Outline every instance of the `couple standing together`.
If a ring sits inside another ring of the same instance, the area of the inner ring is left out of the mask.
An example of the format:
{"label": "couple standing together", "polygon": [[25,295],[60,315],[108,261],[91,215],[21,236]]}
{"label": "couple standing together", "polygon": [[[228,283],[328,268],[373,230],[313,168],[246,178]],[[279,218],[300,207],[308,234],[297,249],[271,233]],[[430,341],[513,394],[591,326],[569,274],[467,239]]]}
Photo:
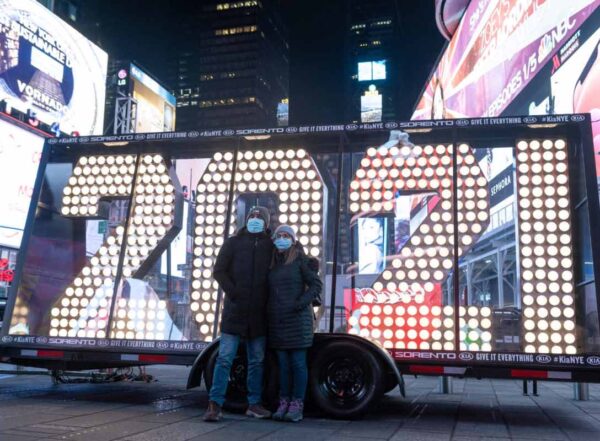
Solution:
{"label": "couple standing together", "polygon": [[[204,417],[204,421],[219,421],[221,417],[221,408],[224,402],[231,367],[241,340],[245,341],[248,359],[248,370],[247,383],[249,405],[245,415],[258,418],[270,418],[289,421],[300,421],[303,417],[303,405],[308,379],[306,353],[313,340],[313,318],[312,303],[320,294],[322,285],[315,266],[306,255],[292,228],[287,225],[280,225],[271,237],[269,227],[270,212],[265,207],[255,206],[250,211],[246,220],[246,226],[235,235],[226,240],[217,257],[213,274],[225,294],[221,325],[221,337],[218,355],[214,370],[212,387],[209,392],[209,405]],[[261,405],[263,378],[263,362],[267,345],[276,351],[279,367],[280,403],[275,413],[271,413]]]}

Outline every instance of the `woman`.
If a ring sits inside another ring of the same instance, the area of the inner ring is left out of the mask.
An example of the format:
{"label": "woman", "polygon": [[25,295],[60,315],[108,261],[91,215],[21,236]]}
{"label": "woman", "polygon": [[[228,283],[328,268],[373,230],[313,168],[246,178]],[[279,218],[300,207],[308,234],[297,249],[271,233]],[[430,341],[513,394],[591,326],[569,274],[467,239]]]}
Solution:
{"label": "woman", "polygon": [[269,279],[268,322],[268,337],[269,345],[276,350],[279,363],[280,381],[280,404],[272,419],[297,422],[303,418],[303,405],[308,378],[306,354],[313,341],[313,317],[312,302],[320,293],[322,284],[317,272],[310,267],[309,261],[297,239],[294,231],[289,225],[280,225],[275,231],[273,238],[275,247]]}

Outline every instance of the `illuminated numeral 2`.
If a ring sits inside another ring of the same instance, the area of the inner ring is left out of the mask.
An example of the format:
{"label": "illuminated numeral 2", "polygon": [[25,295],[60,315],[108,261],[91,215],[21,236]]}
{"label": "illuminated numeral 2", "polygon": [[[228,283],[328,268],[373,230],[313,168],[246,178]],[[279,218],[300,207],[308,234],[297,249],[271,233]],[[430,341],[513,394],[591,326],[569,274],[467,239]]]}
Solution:
{"label": "illuminated numeral 2", "polygon": [[[63,193],[61,215],[82,218],[98,217],[102,200],[130,197],[133,191],[131,214],[128,225],[122,274],[123,278],[141,278],[161,252],[180,229],[181,217],[180,213],[182,200],[173,183],[176,178],[170,174],[163,158],[159,155],[142,155],[136,168],[137,157],[133,155],[82,156],[75,166]],[[125,228],[121,225],[107,239],[66,289],[50,312],[50,336],[70,337],[152,339],[162,337],[161,327],[168,318],[166,312],[166,303],[157,299],[120,299],[114,310],[113,328],[108,334],[108,324]],[[148,310],[154,310],[153,317],[149,317]]]}
{"label": "illuminated numeral 2", "polygon": [[[361,304],[358,314],[354,314],[349,318],[350,332],[379,339],[386,348],[454,350],[454,310],[452,306],[441,307],[441,284],[453,267],[454,239],[459,238],[457,249],[460,258],[474,245],[489,223],[489,198],[487,183],[468,144],[460,144],[456,155],[457,217],[458,236],[454,230],[453,201],[454,196],[453,161],[453,145],[419,146],[397,142],[368,150],[350,186],[350,211],[354,213],[393,213],[396,195],[433,193],[427,216],[412,234],[399,253],[373,284],[369,302],[376,305]],[[467,348],[467,341],[475,349],[491,350],[490,309],[460,308],[461,347]]]}

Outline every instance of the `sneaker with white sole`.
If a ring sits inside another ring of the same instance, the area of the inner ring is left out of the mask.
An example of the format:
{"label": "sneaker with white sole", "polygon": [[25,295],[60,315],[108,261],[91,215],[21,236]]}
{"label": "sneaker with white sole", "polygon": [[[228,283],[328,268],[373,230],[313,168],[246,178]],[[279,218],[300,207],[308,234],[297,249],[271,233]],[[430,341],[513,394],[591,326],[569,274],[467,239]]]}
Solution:
{"label": "sneaker with white sole", "polygon": [[300,422],[303,418],[303,401],[299,399],[295,400],[292,400],[289,405],[288,410],[284,417],[284,421],[296,422]]}
{"label": "sneaker with white sole", "polygon": [[266,409],[260,404],[252,404],[247,408],[246,413],[247,416],[259,419],[267,419],[271,417],[271,412]]}

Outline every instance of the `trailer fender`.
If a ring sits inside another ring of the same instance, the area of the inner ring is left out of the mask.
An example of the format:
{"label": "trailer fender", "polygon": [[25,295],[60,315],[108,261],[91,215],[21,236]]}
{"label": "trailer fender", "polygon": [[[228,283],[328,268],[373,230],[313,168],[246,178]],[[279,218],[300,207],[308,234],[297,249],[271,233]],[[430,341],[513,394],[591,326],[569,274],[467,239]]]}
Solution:
{"label": "trailer fender", "polygon": [[219,337],[202,350],[195,360],[192,366],[189,374],[186,388],[189,389],[194,388],[200,386],[201,381],[205,366],[208,360],[214,351],[218,350],[219,344]]}
{"label": "trailer fender", "polygon": [[396,364],[389,352],[372,341],[362,337],[350,334],[340,333],[315,333],[314,336],[313,350],[332,340],[349,340],[361,344],[368,350],[374,353],[378,359],[382,362],[383,367],[388,368],[395,376],[401,394],[405,399],[405,385],[403,377]]}

